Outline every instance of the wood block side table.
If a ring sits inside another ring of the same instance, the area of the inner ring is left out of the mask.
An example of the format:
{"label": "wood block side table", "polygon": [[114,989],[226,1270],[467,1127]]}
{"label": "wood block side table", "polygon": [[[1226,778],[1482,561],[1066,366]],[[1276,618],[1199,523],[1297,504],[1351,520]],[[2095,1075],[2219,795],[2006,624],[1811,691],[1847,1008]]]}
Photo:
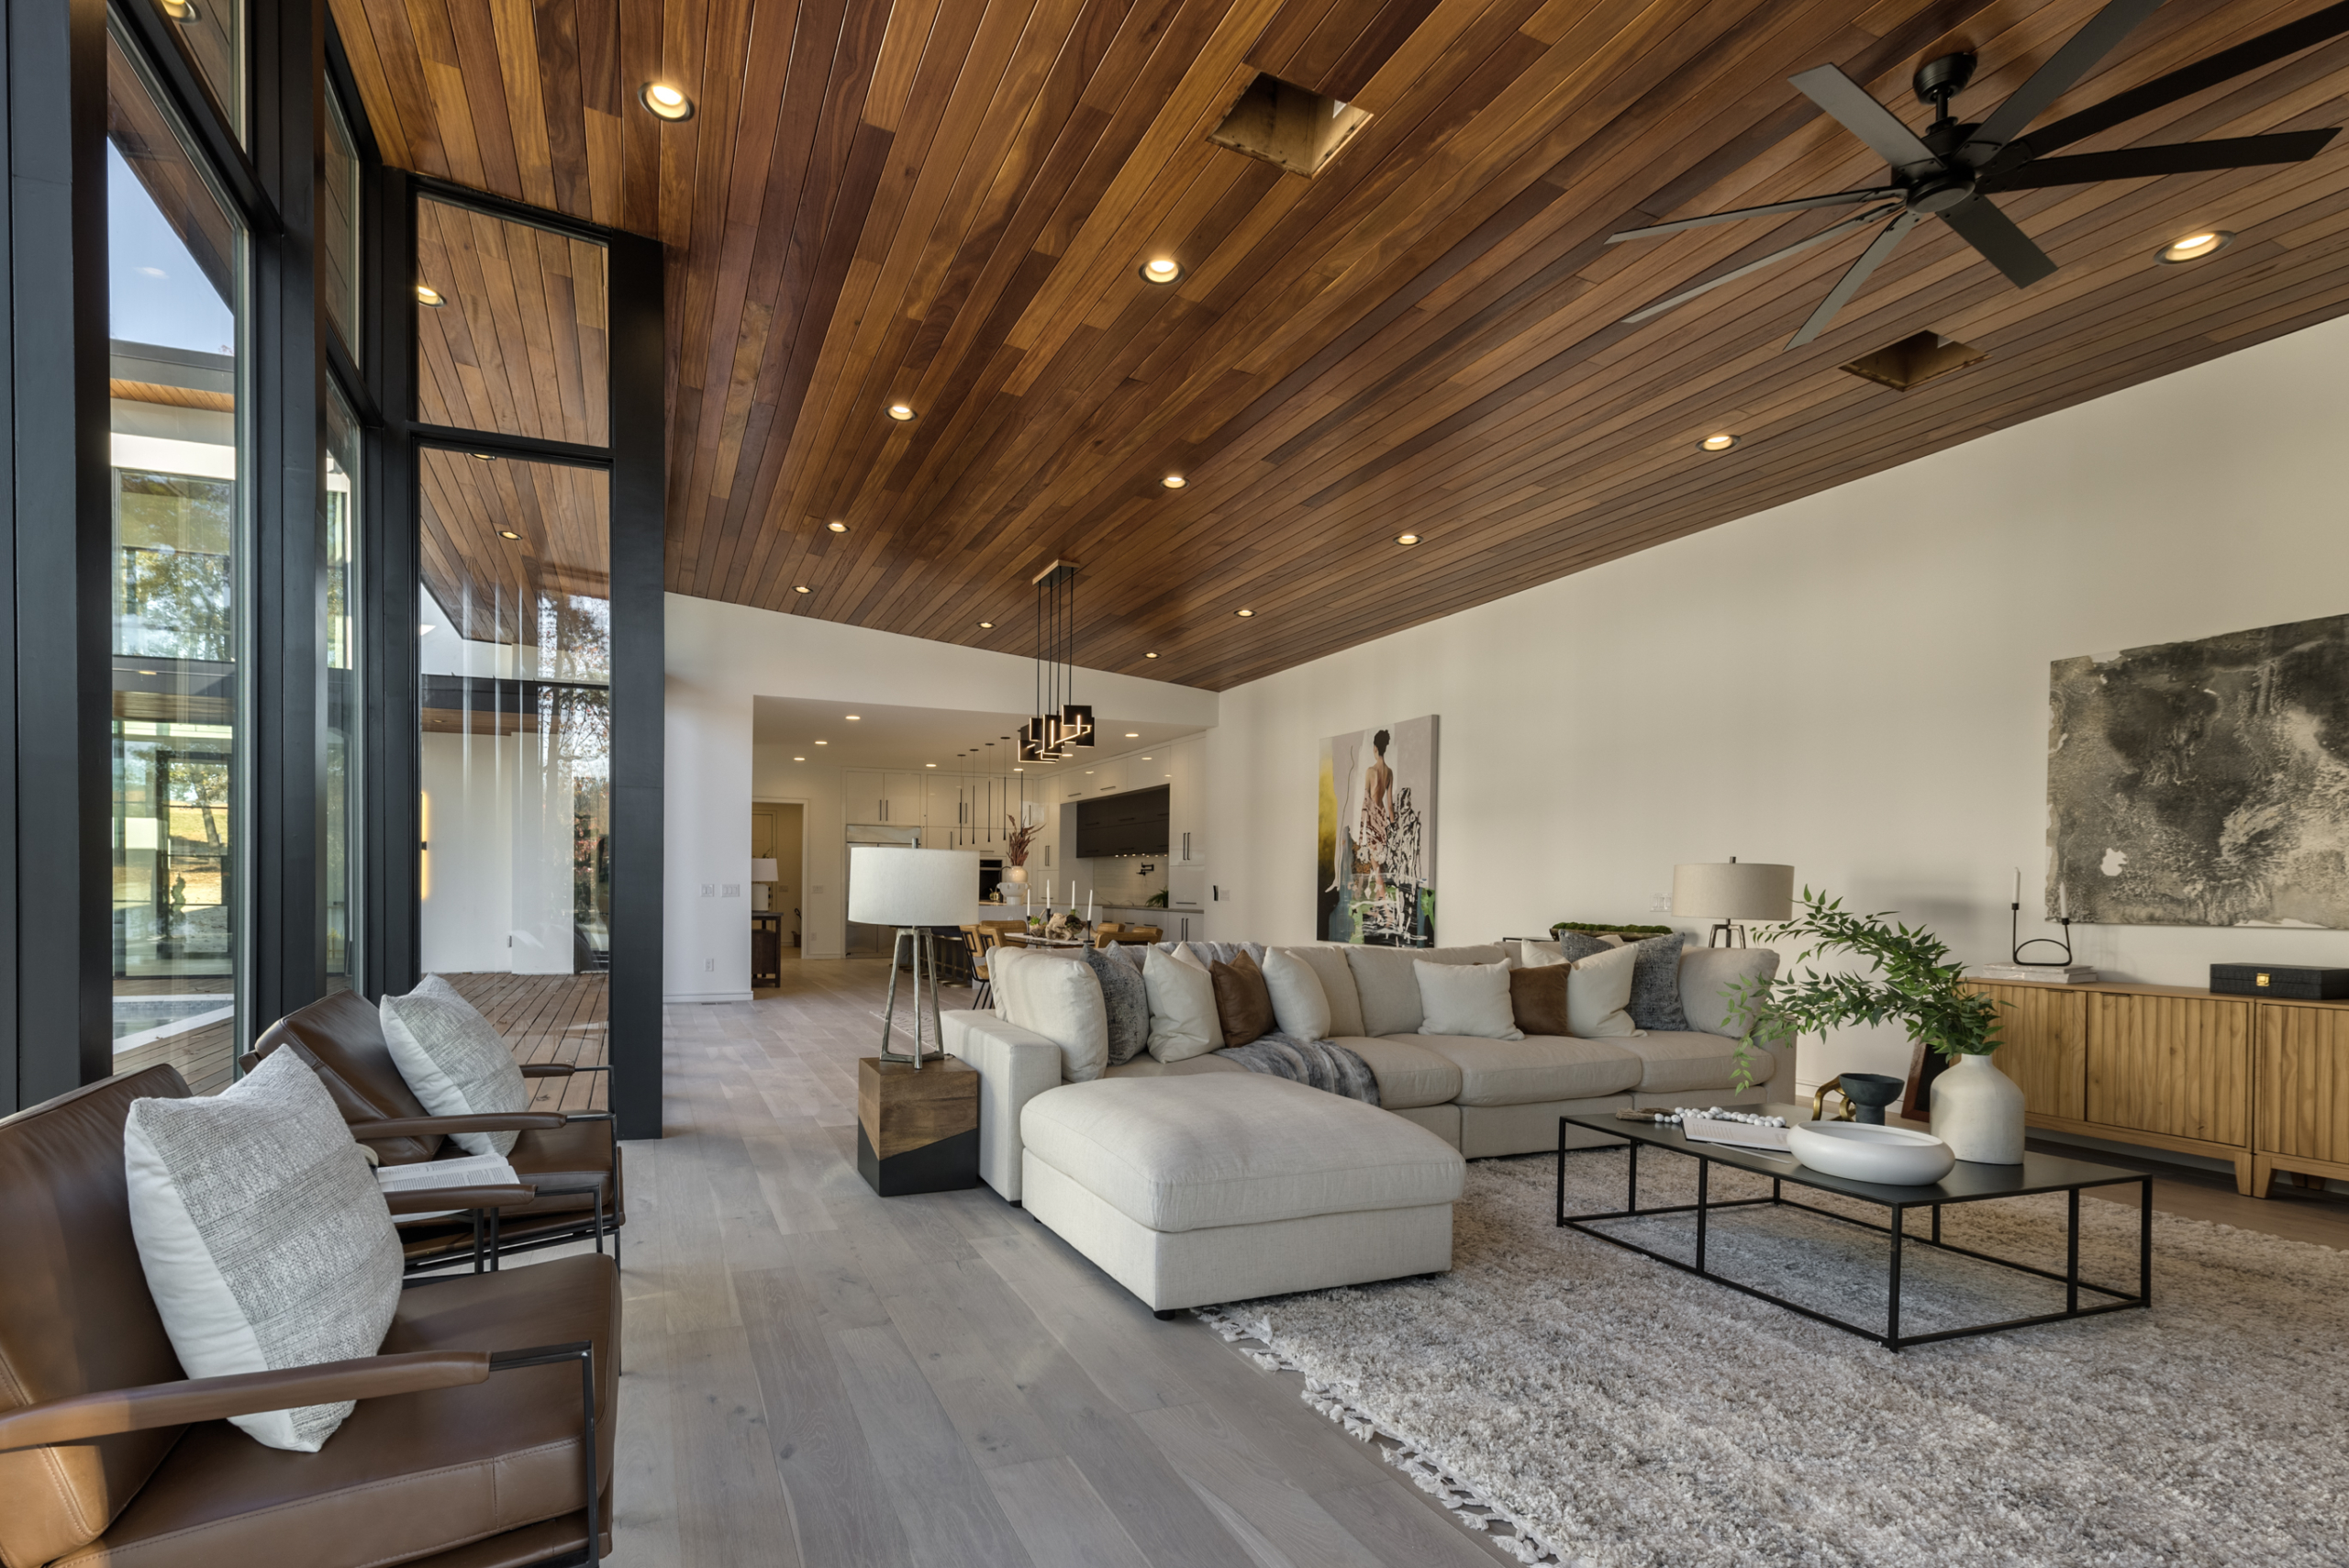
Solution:
{"label": "wood block side table", "polygon": [[959,1189],[978,1184],[980,1073],[954,1057],[929,1060],[918,1071],[907,1062],[885,1062],[876,1057],[860,1059],[858,1066],[858,1171],[883,1197]]}

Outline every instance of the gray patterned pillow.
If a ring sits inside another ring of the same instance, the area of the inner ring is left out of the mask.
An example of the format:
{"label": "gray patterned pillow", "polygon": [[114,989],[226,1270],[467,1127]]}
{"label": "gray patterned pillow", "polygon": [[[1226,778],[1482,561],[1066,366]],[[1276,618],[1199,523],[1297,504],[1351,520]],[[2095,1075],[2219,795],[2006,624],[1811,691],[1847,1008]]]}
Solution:
{"label": "gray patterned pillow", "polygon": [[1604,941],[1593,934],[1561,929],[1556,934],[1561,957],[1569,963],[1609,950],[1613,944]]}
{"label": "gray patterned pillow", "polygon": [[[426,1109],[434,1116],[514,1114],[528,1109],[531,1094],[506,1042],[485,1018],[443,980],[430,975],[408,995],[383,998],[380,1008],[387,1047],[403,1078]],[[451,1134],[467,1153],[509,1155],[518,1142],[518,1132]]]}
{"label": "gray patterned pillow", "polygon": [[1144,1053],[1150,1036],[1150,1018],[1146,988],[1141,973],[1114,948],[1110,950],[1085,949],[1082,954],[1100,983],[1108,1022],[1108,1066],[1121,1066]]}
{"label": "gray patterned pillow", "polygon": [[1681,1001],[1679,973],[1682,950],[1687,939],[1685,933],[1672,933],[1631,944],[1637,953],[1631,989],[1627,1010],[1633,1023],[1642,1029],[1684,1032],[1693,1029]]}
{"label": "gray patterned pillow", "polygon": [[[378,1352],[400,1300],[403,1261],[399,1240],[371,1169],[324,1085],[295,1051],[284,1049],[215,1097],[133,1101],[123,1131],[131,1227],[149,1288],[181,1364],[191,1378],[207,1378],[356,1358]],[[315,1453],[354,1407],[344,1401],[230,1418],[234,1424],[267,1447]]]}

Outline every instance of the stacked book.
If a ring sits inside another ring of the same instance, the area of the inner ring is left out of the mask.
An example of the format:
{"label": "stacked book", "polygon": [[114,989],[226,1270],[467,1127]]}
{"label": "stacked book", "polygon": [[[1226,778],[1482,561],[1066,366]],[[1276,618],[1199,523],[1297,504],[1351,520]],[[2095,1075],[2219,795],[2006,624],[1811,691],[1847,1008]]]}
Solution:
{"label": "stacked book", "polygon": [[2048,984],[2088,984],[2098,982],[2099,974],[2095,967],[2080,964],[2060,965],[2009,964],[1978,965],[1972,977],[1981,980],[2004,983],[2023,982]]}

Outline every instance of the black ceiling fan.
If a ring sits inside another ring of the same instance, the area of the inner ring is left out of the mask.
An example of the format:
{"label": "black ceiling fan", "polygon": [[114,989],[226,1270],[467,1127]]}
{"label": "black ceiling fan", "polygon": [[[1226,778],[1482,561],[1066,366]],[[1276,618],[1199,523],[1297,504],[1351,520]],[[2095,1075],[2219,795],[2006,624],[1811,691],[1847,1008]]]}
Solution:
{"label": "black ceiling fan", "polygon": [[1997,192],[2303,161],[2315,156],[2338,132],[2334,128],[2049,158],[2046,153],[2349,30],[2349,0],[2228,49],[2025,135],[2028,126],[2158,6],[2162,0],[2113,0],[2059,49],[2010,96],[1979,124],[1955,120],[1948,104],[1970,81],[1976,61],[1971,52],[1941,56],[1920,66],[1912,82],[1919,99],[1932,106],[1936,118],[1920,137],[1832,63],[1791,77],[1793,84],[1888,162],[1885,184],[1721,212],[1618,232],[1608,242],[1660,237],[1710,224],[1837,206],[1860,206],[1858,214],[1792,245],[1625,317],[1626,325],[1653,318],[1716,288],[1843,235],[1881,224],[1881,230],[1786,346],[1797,348],[1817,338],[1912,228],[1937,216],[2020,288],[2055,272],[2056,264],[1987,198]]}

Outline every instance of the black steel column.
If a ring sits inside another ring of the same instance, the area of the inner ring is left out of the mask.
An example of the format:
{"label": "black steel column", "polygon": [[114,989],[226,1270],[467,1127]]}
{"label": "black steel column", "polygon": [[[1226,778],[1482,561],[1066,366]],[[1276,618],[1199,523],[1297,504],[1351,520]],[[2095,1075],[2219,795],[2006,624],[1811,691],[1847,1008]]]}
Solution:
{"label": "black steel column", "polygon": [[68,1091],[111,1071],[110,617],[107,566],[111,546],[106,136],[106,13],[102,0],[60,0],[6,6],[3,30],[6,193],[0,213],[0,264],[5,264],[8,307],[0,317],[6,480],[0,495],[0,730],[8,752],[0,771],[0,1115]]}
{"label": "black steel column", "polygon": [[327,581],[321,472],[324,384],[322,306],[316,283],[315,216],[322,163],[325,23],[322,0],[250,6],[253,160],[283,227],[254,236],[250,331],[253,516],[244,684],[249,698],[240,738],[248,814],[241,868],[245,1009],[240,1021],[248,1040],[285,1013],[324,995],[327,945]]}
{"label": "black steel column", "polygon": [[663,581],[665,516],[664,320],[662,249],[656,241],[616,234],[609,239],[611,484],[610,539],[614,650],[611,744],[613,865],[609,1050],[610,1104],[623,1139],[662,1136],[663,948],[665,616]]}
{"label": "black steel column", "polygon": [[418,613],[419,554],[415,451],[406,433],[414,399],[413,204],[407,176],[399,171],[370,168],[362,193],[363,286],[367,373],[383,421],[364,433],[362,524],[363,716],[358,728],[364,748],[362,856],[362,975],[369,998],[406,992],[420,979]]}

